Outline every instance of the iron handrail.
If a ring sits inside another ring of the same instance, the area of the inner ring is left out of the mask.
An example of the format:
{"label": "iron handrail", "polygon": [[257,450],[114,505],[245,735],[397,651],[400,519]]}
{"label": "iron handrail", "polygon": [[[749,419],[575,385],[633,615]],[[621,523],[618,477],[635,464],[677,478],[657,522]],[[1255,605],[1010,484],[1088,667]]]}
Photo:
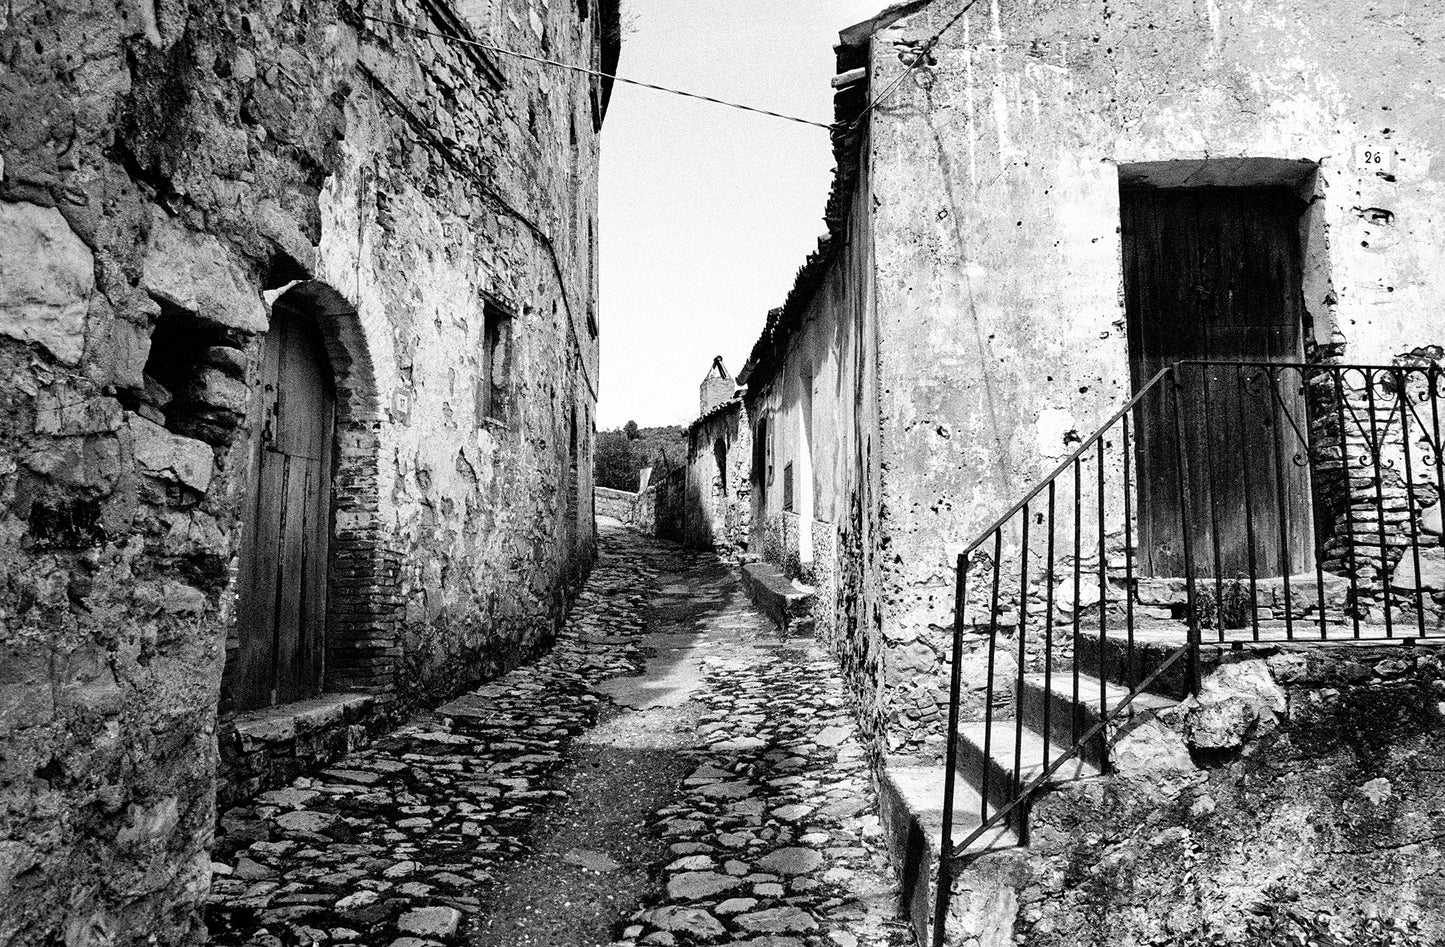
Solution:
{"label": "iron handrail", "polygon": [[1164,377],[1172,374],[1175,369],[1171,366],[1162,369],[1148,381],[1146,385],[1092,434],[1082,442],[1078,448],[1045,477],[1017,503],[996,520],[965,548],[963,555],[967,556],[978,549],[992,534],[1003,527],[1015,515],[1046,489],[1050,482],[1056,481],[1073,463],[1083,457],[1105,432],[1134,408]]}
{"label": "iron handrail", "polygon": [[952,858],[958,858],[965,855],[972,844],[1005,819],[1034,793],[1045,785],[1053,774],[1066,763],[1077,756],[1081,748],[1120,717],[1127,708],[1188,651],[1191,645],[1187,644],[1177,649],[1164,659],[1155,670],[1109,712],[1108,716],[1092,725],[1071,747],[1062,753],[1021,791],[1014,800],[998,810],[972,830],[962,841],[953,845]]}
{"label": "iron handrail", "polygon": [[[1159,370],[1132,397],[958,554],[948,700],[944,807],[935,919],[935,943],[943,944],[952,864],[989,831],[1020,815],[1027,802],[1182,658],[1187,659],[1186,687],[1198,693],[1202,616],[1225,642],[1227,628],[1239,629],[1237,612],[1244,576],[1231,580],[1221,562],[1221,528],[1237,528],[1248,556],[1248,606],[1255,641],[1261,641],[1260,613],[1280,619],[1280,606],[1259,597],[1249,465],[1273,465],[1273,480],[1254,480],[1264,502],[1280,504],[1273,519],[1280,545],[1264,558],[1266,580],[1278,566],[1286,640],[1294,640],[1294,621],[1317,606],[1321,641],[1340,623],[1329,609],[1346,609],[1354,625],[1354,640],[1361,639],[1361,609],[1383,607],[1386,639],[1408,644],[1414,638],[1394,638],[1391,610],[1402,597],[1389,570],[1396,551],[1410,553],[1417,578],[1412,597],[1420,637],[1425,637],[1426,603],[1419,584],[1421,512],[1433,503],[1445,504],[1445,442],[1437,403],[1445,397],[1445,371],[1440,365],[1402,366],[1184,359]],[[962,672],[971,558],[991,540],[991,604],[980,605],[989,613],[979,822],[957,846],[952,842],[959,763]],[[1187,639],[1139,679],[1134,653],[1136,579],[1134,513],[1155,569],[1181,568],[1184,597],[1172,620],[1187,619]],[[1005,801],[991,812],[996,660],[1002,627],[1004,636],[1017,636],[1018,663],[1012,781],[999,782]],[[1067,648],[1067,638],[1054,639],[1054,626],[1073,625],[1073,718],[1068,749],[1053,750],[1050,714],[1055,647]],[[1043,762],[1026,781],[1022,762],[1025,668],[1043,654]],[[1081,613],[1098,607],[1099,704],[1097,721],[1079,734]],[[1224,463],[1243,463],[1244,524],[1221,514],[1215,475],[1222,446]],[[1120,622],[1127,636],[1126,695],[1109,707],[1109,622]],[[1315,590],[1301,599],[1291,593],[1292,550],[1307,542],[1313,515]],[[1016,607],[1001,600],[1005,532],[1018,517],[1019,583]],[[1073,471],[1072,564],[1066,547],[1056,568],[1056,535],[1069,524],[1057,514],[1058,484]],[[1150,394],[1165,396],[1146,438],[1143,428],[1131,439],[1130,418]],[[1033,570],[1029,522],[1035,515],[1047,536],[1046,567]],[[1348,581],[1348,596],[1326,600],[1326,535],[1331,537],[1336,582]],[[1079,563],[1097,555],[1098,602],[1087,601]],[[1210,387],[1238,404],[1238,419],[1212,417]],[[1081,542],[1087,503],[1097,503],[1098,547]],[[1111,473],[1122,476],[1122,525],[1109,526],[1105,504],[1120,503],[1118,485],[1105,489]],[[1386,481],[1394,504],[1403,502],[1405,519],[1386,536]],[[1144,503],[1144,470],[1151,474],[1149,531],[1132,495],[1136,486]],[[1212,537],[1213,560],[1196,558],[1192,533],[1197,529]],[[1110,576],[1111,547],[1123,532],[1124,576]],[[1177,502],[1182,554],[1158,540],[1173,535],[1170,504]],[[1198,570],[1212,568],[1212,604],[1197,596]],[[1203,393],[1190,390],[1191,421],[1185,426],[1184,384],[1196,369]],[[1055,588],[1065,589],[1071,564],[1074,596],[1055,613]],[[1097,492],[1082,493],[1082,479],[1095,476],[1090,451],[1097,451]],[[1043,604],[1043,632],[1033,631],[1030,602]],[[1157,492],[1172,476],[1179,496],[1169,499]],[[1189,472],[1195,462],[1209,471],[1197,486]],[[1109,452],[1118,449],[1124,458],[1121,467],[1109,468]],[[1047,513],[1030,508],[1047,490]],[[1238,544],[1230,550],[1234,568],[1242,569]],[[1375,504],[1374,514],[1359,512],[1361,499]],[[1295,503],[1303,489],[1305,512],[1286,504]],[[1250,397],[1263,414],[1246,415]],[[1119,442],[1105,439],[1117,426],[1123,435]],[[1030,630],[1043,646],[1029,651]],[[1140,467],[1138,484],[1130,480],[1134,464]],[[1289,453],[1302,473],[1289,471]],[[1013,624],[999,621],[1006,607]],[[1445,628],[1445,614],[1430,616]]]}

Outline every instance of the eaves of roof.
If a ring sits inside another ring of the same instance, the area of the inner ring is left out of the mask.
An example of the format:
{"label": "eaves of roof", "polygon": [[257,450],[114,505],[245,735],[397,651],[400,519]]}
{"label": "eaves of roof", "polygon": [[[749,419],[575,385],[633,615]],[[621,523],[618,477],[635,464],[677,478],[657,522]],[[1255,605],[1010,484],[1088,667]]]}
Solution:
{"label": "eaves of roof", "polygon": [[[871,82],[867,80],[844,86],[834,94],[835,120],[831,130],[835,171],[824,215],[827,232],[819,238],[817,249],[809,255],[797,273],[793,285],[783,305],[769,312],[763,331],[737,378],[738,383],[757,391],[779,370],[790,341],[800,327],[808,306],[841,249],[846,245],[850,212],[858,180],[867,122],[854,129],[853,123],[868,105]],[[873,35],[927,5],[933,0],[909,0],[892,6],[872,18],[841,31],[839,44],[835,48],[838,75],[868,66]]]}

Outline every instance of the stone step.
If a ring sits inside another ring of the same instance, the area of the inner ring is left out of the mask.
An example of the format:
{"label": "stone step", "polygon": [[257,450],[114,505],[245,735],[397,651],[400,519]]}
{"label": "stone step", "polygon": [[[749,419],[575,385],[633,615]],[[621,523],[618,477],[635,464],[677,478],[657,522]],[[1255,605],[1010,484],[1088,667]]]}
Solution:
{"label": "stone step", "polygon": [[[1004,808],[1016,798],[1018,787],[1027,786],[1044,771],[1046,757],[1050,764],[1066,752],[1068,747],[1046,742],[1040,734],[1024,726],[1020,735],[1016,720],[1006,719],[992,721],[991,735],[985,722],[972,722],[959,725],[957,770],[977,792],[986,797],[990,807]],[[1100,767],[1075,756],[1058,769],[1048,781],[1052,786],[1101,775]],[[1026,836],[1026,805],[1018,817],[1009,820],[1014,831]],[[1015,778],[1015,763],[1019,764],[1019,780],[1016,788]]]}
{"label": "stone step", "polygon": [[[1142,681],[1165,663],[1172,654],[1188,641],[1188,626],[1184,622],[1159,621],[1137,624],[1131,640],[1123,627],[1109,629],[1101,636],[1097,628],[1088,629],[1081,634],[1076,649],[1075,660],[1081,673],[1126,686]],[[1150,685],[1149,691],[1174,699],[1182,699],[1188,695],[1187,661],[1183,656]]]}
{"label": "stone step", "polygon": [[[932,943],[929,937],[935,898],[934,883],[941,843],[945,768],[942,764],[921,765],[906,758],[888,757],[879,768],[879,810],[885,841],[901,886],[901,896],[920,944]],[[952,834],[955,845],[980,826],[981,800],[976,790],[961,778],[955,782],[955,817]],[[995,826],[969,846],[969,857],[1016,848],[1019,843],[1017,835],[1003,825]]]}
{"label": "stone step", "polygon": [[764,562],[750,562],[741,567],[744,590],[751,601],[776,622],[780,630],[787,634],[806,637],[812,633],[812,608],[815,596],[811,589],[798,585],[774,565]]}
{"label": "stone step", "polygon": [[[1054,745],[1068,747],[1102,719],[1101,706],[1105,704],[1112,713],[1129,696],[1129,689],[1113,682],[1102,685],[1106,688],[1101,705],[1101,681],[1097,678],[1080,672],[1077,685],[1078,702],[1075,702],[1075,680],[1071,668],[1056,669],[1046,682],[1045,674],[1026,674],[1015,711],[1022,716],[1026,729],[1041,734],[1048,732]],[[1128,719],[1141,713],[1163,710],[1177,705],[1178,700],[1151,693],[1140,693],[1119,715],[1119,719]],[[1106,764],[1106,734],[1100,733],[1085,743],[1081,751],[1082,760],[1101,768]]]}

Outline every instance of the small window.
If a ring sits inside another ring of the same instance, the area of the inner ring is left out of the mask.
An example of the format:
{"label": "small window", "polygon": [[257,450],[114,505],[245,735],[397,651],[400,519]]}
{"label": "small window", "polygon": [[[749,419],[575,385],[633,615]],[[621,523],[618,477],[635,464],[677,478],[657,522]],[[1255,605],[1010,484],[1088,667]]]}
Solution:
{"label": "small window", "polygon": [[510,313],[498,305],[487,301],[484,312],[484,333],[482,369],[478,382],[477,401],[477,415],[479,421],[487,419],[500,420],[504,419],[509,393],[511,351],[511,327],[512,319]]}
{"label": "small window", "polygon": [[769,487],[774,483],[775,477],[774,448],[774,440],[773,436],[772,425],[768,423],[766,431],[766,437],[764,438],[766,455],[766,483]]}
{"label": "small window", "polygon": [[784,466],[783,475],[783,510],[790,512],[794,510],[794,487],[793,464],[790,462]]}
{"label": "small window", "polygon": [[750,479],[756,486],[757,499],[766,502],[766,481],[768,424],[766,417],[761,417],[758,421],[752,446],[752,468],[750,472]]}

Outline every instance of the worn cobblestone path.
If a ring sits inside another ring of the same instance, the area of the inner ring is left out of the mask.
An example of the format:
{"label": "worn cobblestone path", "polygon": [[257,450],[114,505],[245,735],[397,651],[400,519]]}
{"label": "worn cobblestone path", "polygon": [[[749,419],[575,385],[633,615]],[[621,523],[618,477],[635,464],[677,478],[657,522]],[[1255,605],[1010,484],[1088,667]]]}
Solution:
{"label": "worn cobblestone path", "polygon": [[687,552],[617,528],[603,528],[598,565],[551,652],[319,773],[223,815],[216,847],[217,874],[207,915],[214,943],[229,945],[361,944],[382,947],[478,947],[737,944],[752,947],[895,947],[912,943],[883,851],[865,762],[832,659],[811,640],[784,640],[744,600],[733,572],[712,556]]}

